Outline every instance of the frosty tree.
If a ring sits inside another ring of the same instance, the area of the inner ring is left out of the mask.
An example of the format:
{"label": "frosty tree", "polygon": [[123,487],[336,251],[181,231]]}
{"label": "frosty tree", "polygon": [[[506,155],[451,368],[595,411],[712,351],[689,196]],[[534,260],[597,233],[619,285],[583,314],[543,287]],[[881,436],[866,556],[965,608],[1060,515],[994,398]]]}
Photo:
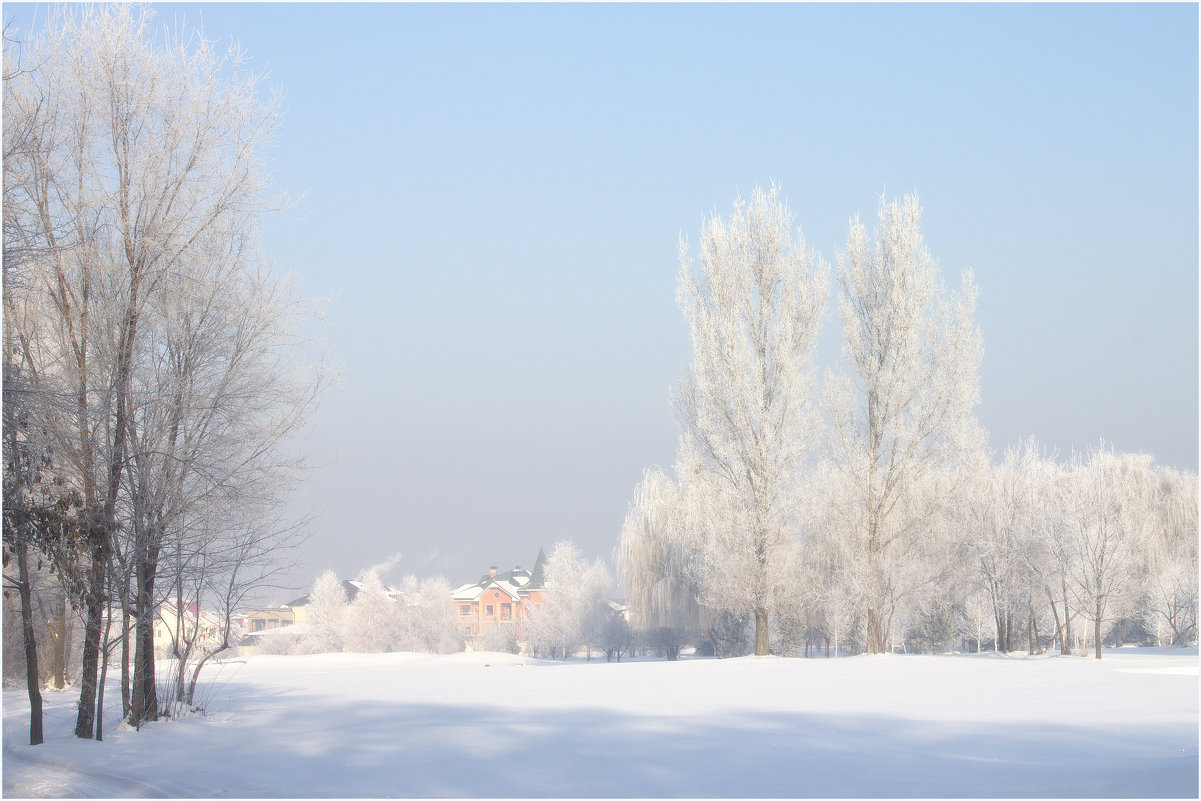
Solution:
{"label": "frosty tree", "polygon": [[802,544],[799,575],[803,604],[809,616],[809,624],[821,632],[828,646],[832,645],[835,656],[849,643],[857,642],[862,620],[861,599],[853,592],[852,571],[845,548],[856,520],[857,500],[847,493],[847,485],[829,464],[823,464],[810,476],[803,494],[810,534]]}
{"label": "frosty tree", "polygon": [[788,496],[806,450],[815,416],[812,401],[812,358],[828,288],[825,266],[807,247],[800,232],[793,236],[793,215],[780,199],[778,186],[766,191],[756,187],[749,202],[738,200],[728,221],[715,216],[707,220],[701,234],[699,264],[694,264],[683,241],[677,298],[689,327],[692,346],[691,372],[677,392],[675,408],[682,431],[689,523],[699,549],[703,604],[755,614],[755,654],[769,653],[768,617],[773,601],[773,570],[790,544]]}
{"label": "frosty tree", "polygon": [[558,655],[565,659],[587,640],[591,633],[590,624],[594,621],[597,607],[604,603],[604,593],[610,582],[608,571],[599,559],[589,562],[583,558],[577,547],[571,541],[560,541],[555,544],[546,563],[546,599],[541,609],[531,619],[529,626],[529,641],[535,652],[553,656]]}
{"label": "frosty tree", "polygon": [[[276,207],[264,158],[279,119],[278,103],[261,95],[257,76],[245,74],[240,52],[216,53],[201,36],[187,39],[149,29],[152,12],[122,6],[58,11],[30,45],[29,70],[5,82],[6,131],[24,130],[26,146],[5,155],[5,233],[26,255],[20,291],[10,298],[6,272],[6,337],[32,387],[64,467],[60,479],[81,497],[80,530],[88,558],[79,568],[86,585],[83,670],[76,733],[90,738],[98,721],[97,689],[105,653],[100,639],[111,579],[125,615],[134,617],[134,678],[127,711],[133,724],[156,717],[152,622],[162,595],[163,556],[203,504],[222,507],[279,498],[285,466],[296,466],[279,446],[304,422],[325,382],[295,362],[299,312],[288,289],[263,269],[256,234],[262,216]],[[122,658],[123,687],[129,687],[128,660]]]}
{"label": "frosty tree", "polygon": [[341,651],[344,640],[348,611],[348,601],[345,588],[332,570],[325,570],[315,581],[309,599],[309,631],[306,638],[307,651],[318,653],[334,651]]}
{"label": "frosty tree", "polygon": [[368,653],[378,653],[393,650],[397,635],[400,611],[380,579],[377,570],[373,568],[364,573],[358,593],[347,609],[344,633],[344,649],[351,652]]}
{"label": "frosty tree", "polygon": [[1161,502],[1143,552],[1146,566],[1146,591],[1149,622],[1157,633],[1166,627],[1171,644],[1184,644],[1197,637],[1198,572],[1198,480],[1196,475],[1161,467],[1159,474]]}
{"label": "frosty tree", "polygon": [[405,580],[402,601],[412,622],[410,629],[416,640],[412,646],[402,646],[401,650],[417,650],[435,653],[449,653],[461,650],[463,643],[455,610],[446,600],[451,594],[452,589],[444,577],[438,576],[417,581],[415,577],[409,576]]}
{"label": "frosty tree", "polygon": [[903,598],[934,577],[920,566],[938,545],[930,536],[933,519],[947,499],[962,456],[978,447],[980,438],[972,411],[977,402],[981,341],[973,319],[977,291],[970,272],[963,275],[961,292],[949,295],[942,288],[937,265],[921,239],[919,201],[910,195],[902,203],[880,201],[878,228],[872,241],[858,218],[853,219],[846,249],[838,254],[839,305],[844,341],[843,354],[852,377],[831,377],[828,386],[834,464],[859,501],[858,519],[846,542],[847,559],[856,571],[856,584],[865,614],[866,651],[877,654],[885,649],[894,612]]}
{"label": "frosty tree", "polygon": [[966,552],[974,566],[972,578],[989,600],[995,628],[995,648],[1000,651],[1015,650],[1014,629],[1025,619],[1029,638],[1028,652],[1035,652],[1036,605],[1041,609],[1044,592],[1039,573],[1042,552],[1037,534],[1037,505],[1041,452],[1036,441],[1031,437],[1018,446],[1007,449],[1001,464],[994,466],[982,465],[969,476],[970,486],[962,505],[968,529]]}
{"label": "frosty tree", "polygon": [[1064,487],[1062,502],[1071,515],[1073,524],[1067,539],[1073,567],[1069,577],[1069,584],[1080,608],[1093,624],[1095,658],[1101,659],[1102,625],[1116,604],[1131,600],[1125,595],[1132,590],[1131,578],[1153,526],[1153,516],[1159,503],[1159,482],[1151,467],[1151,456],[1144,454],[1115,453],[1103,447],[1093,451],[1087,463],[1079,462]]}
{"label": "frosty tree", "polygon": [[682,536],[683,515],[682,500],[678,487],[668,474],[659,467],[646,470],[643,480],[636,488],[621,530],[615,556],[619,576],[628,593],[631,622],[635,628],[645,632],[666,628],[682,632],[699,630],[699,611],[692,582],[692,561],[696,555]]}

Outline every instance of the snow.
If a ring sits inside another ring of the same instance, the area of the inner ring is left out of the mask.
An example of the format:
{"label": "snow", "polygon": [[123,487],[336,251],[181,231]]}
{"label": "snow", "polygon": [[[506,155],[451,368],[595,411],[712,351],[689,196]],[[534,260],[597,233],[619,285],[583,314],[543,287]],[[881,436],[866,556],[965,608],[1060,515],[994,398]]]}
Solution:
{"label": "snow", "polygon": [[[256,656],[224,665],[211,675],[209,715],[151,724],[139,732],[110,724],[104,743],[73,738],[74,693],[47,695],[46,745],[27,746],[28,702],[20,690],[5,690],[3,714],[3,792],[5,796],[210,797],[474,797],[1071,796],[1198,797],[1198,662],[1196,649],[1109,649],[1101,661],[1083,657],[974,655],[870,656],[825,660],[772,658],[551,662],[498,653]],[[120,698],[114,683],[107,697]]]}

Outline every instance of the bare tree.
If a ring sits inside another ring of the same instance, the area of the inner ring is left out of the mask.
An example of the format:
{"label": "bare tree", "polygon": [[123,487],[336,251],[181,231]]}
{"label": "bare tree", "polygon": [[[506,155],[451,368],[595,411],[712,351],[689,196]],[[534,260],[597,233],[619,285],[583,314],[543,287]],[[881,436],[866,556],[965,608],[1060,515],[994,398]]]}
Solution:
{"label": "bare tree", "polygon": [[1093,451],[1087,462],[1080,461],[1075,465],[1061,501],[1073,519],[1068,541],[1073,557],[1073,568],[1069,576],[1069,585],[1084,614],[1092,621],[1095,657],[1101,659],[1102,626],[1112,605],[1119,601],[1122,593],[1131,589],[1132,567],[1139,561],[1154,510],[1158,502],[1159,483],[1152,469],[1150,455],[1114,453],[1103,446]]}
{"label": "bare tree", "polygon": [[612,610],[604,617],[599,639],[600,646],[604,653],[607,662],[615,661],[620,662],[622,657],[630,652],[634,643],[634,634],[625,618],[616,610]]}
{"label": "bare tree", "polygon": [[965,495],[964,511],[971,534],[968,538],[966,551],[975,566],[971,580],[978,582],[989,601],[993,615],[996,649],[1005,652],[1016,650],[1016,630],[1025,629],[1028,636],[1027,650],[1032,653],[1037,649],[1036,634],[1038,613],[1044,608],[1044,581],[1041,571],[1042,551],[1038,535],[1041,512],[1038,503],[1039,482],[1044,474],[1038,463],[1042,456],[1037,442],[1031,437],[1018,446],[1007,449],[1000,465],[983,464],[969,473],[970,489]]}
{"label": "bare tree", "polygon": [[921,540],[956,487],[959,462],[978,448],[981,440],[972,411],[978,400],[978,369],[981,356],[980,336],[973,321],[976,289],[970,273],[964,273],[961,292],[948,296],[941,286],[937,264],[924,245],[920,231],[921,209],[912,195],[900,203],[880,201],[878,228],[872,242],[859,218],[852,220],[846,250],[838,254],[839,301],[844,341],[843,355],[854,377],[832,377],[828,382],[828,406],[833,422],[833,462],[859,499],[860,511],[853,542],[854,559],[864,572],[861,587],[866,626],[866,649],[873,654],[884,651],[894,615],[901,598],[934,577],[925,570],[908,570],[930,556],[931,539]]}
{"label": "bare tree", "polygon": [[11,369],[6,347],[4,364],[3,434],[4,438],[3,491],[3,557],[5,568],[14,557],[18,566],[15,577],[4,572],[6,601],[9,589],[16,589],[20,600],[20,617],[26,669],[26,687],[30,702],[30,745],[40,745],[43,741],[43,707],[37,647],[33,616],[32,572],[28,563],[44,509],[34,496],[36,486],[40,483],[38,473],[43,466],[38,447],[30,447],[25,438],[19,401],[11,394],[18,383],[16,371]]}
{"label": "bare tree", "polygon": [[263,158],[279,119],[278,102],[260,98],[259,76],[245,74],[239,51],[218,55],[200,35],[187,39],[150,33],[148,8],[93,7],[58,12],[31,45],[35,68],[6,85],[6,112],[36,133],[32,145],[5,157],[5,173],[23,176],[4,224],[34,254],[27,291],[7,310],[14,318],[21,363],[42,398],[43,414],[83,501],[83,529],[90,553],[82,682],[76,734],[92,736],[103,615],[108,607],[106,567],[116,561],[130,579],[115,583],[135,622],[134,677],[128,713],[135,724],[156,716],[152,627],[159,598],[155,586],[164,545],[198,504],[229,499],[230,485],[267,486],[256,479],[282,458],[281,443],[302,424],[325,382],[321,377],[296,375],[285,354],[295,344],[296,305],[286,287],[262,270],[254,244],[258,220],[280,202],[267,196],[268,180]]}
{"label": "bare tree", "polygon": [[1198,476],[1161,467],[1159,473],[1161,501],[1144,551],[1147,601],[1148,612],[1158,632],[1165,624],[1170,632],[1171,645],[1184,644],[1197,639],[1198,591]]}
{"label": "bare tree", "polygon": [[[298,335],[307,307],[293,299],[290,286],[253,265],[254,255],[230,248],[227,240],[218,252],[166,278],[175,285],[148,305],[134,393],[130,413],[130,457],[127,463],[131,533],[123,550],[132,556],[140,599],[134,604],[140,627],[147,607],[152,617],[159,600],[153,590],[160,575],[167,579],[167,591],[182,592],[189,572],[211,573],[215,547],[223,553],[229,540],[240,543],[237,554],[262,553],[243,538],[255,535],[272,546],[282,563],[286,544],[295,540],[295,527],[270,514],[296,483],[302,459],[287,449],[285,441],[303,425],[327,382],[322,372],[296,368],[294,356],[305,347]],[[153,642],[150,628],[139,629],[134,678],[142,685],[141,708],[135,703],[134,718],[140,720],[153,708]],[[244,593],[243,580],[259,573],[257,556],[234,584]],[[205,579],[191,580],[195,593],[207,591]],[[160,563],[165,548],[175,558]],[[261,525],[270,518],[276,528]],[[223,572],[225,559],[215,559]]]}
{"label": "bare tree", "polygon": [[690,525],[701,547],[703,604],[754,612],[756,655],[769,653],[768,616],[773,603],[773,571],[782,552],[792,551],[790,496],[817,419],[812,401],[812,358],[829,285],[824,264],[793,231],[793,215],[780,199],[778,186],[768,191],[756,188],[748,202],[738,200],[728,221],[715,216],[707,219],[701,235],[699,265],[694,265],[683,240],[677,297],[689,326],[692,346],[691,372],[676,394],[675,409],[683,434],[681,481],[690,492]]}

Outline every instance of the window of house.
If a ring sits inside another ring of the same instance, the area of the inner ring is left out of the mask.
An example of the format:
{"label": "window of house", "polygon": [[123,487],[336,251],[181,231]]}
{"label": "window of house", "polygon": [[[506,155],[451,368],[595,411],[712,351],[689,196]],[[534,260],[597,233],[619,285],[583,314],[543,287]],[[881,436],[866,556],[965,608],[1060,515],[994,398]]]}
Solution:
{"label": "window of house", "polygon": [[511,619],[512,615],[512,603],[505,603],[501,605],[501,618],[506,620]]}
{"label": "window of house", "polygon": [[471,612],[471,606],[468,604],[461,604],[459,607],[459,611],[460,615],[469,615]]}
{"label": "window of house", "polygon": [[264,630],[265,626],[265,621],[262,619],[253,619],[251,622],[251,630],[255,632]]}
{"label": "window of house", "polygon": [[490,604],[485,606],[485,616],[494,616],[494,606]]}

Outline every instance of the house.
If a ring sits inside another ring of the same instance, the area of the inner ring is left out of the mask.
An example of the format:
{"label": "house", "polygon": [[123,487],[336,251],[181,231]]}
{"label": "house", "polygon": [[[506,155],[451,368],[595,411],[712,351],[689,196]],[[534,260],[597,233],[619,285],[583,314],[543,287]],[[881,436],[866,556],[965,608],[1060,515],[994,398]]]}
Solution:
{"label": "house", "polygon": [[286,606],[247,610],[240,617],[246,632],[253,633],[281,628],[294,625],[296,621],[295,611]]}
{"label": "house", "polygon": [[542,605],[545,588],[545,555],[541,548],[532,572],[519,566],[500,574],[495,565],[475,583],[465,584],[452,591],[452,601],[461,632],[465,637],[475,637],[491,628],[512,626],[518,638],[524,634],[524,621]]}
{"label": "house", "polygon": [[159,606],[153,629],[154,648],[158,658],[164,658],[173,653],[176,636],[183,636],[185,641],[195,637],[195,645],[204,650],[218,646],[222,639],[222,621],[218,616],[198,607],[195,602],[184,602],[182,620],[174,604],[165,601]]}

